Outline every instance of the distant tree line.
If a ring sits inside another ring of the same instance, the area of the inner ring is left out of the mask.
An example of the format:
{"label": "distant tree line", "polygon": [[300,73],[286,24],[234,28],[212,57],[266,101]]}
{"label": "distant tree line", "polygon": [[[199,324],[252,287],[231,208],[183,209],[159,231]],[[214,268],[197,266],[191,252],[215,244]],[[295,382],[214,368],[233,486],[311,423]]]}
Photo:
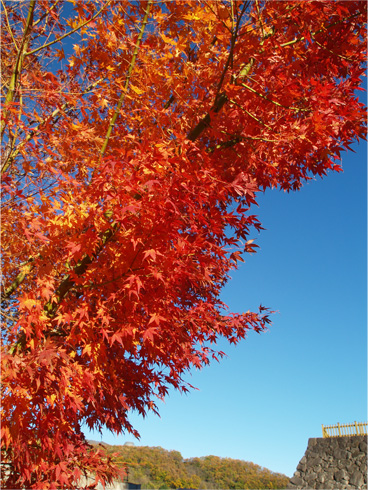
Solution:
{"label": "distant tree line", "polygon": [[168,451],[160,447],[146,447],[114,446],[106,445],[106,450],[109,455],[115,453],[114,458],[115,462],[122,466],[126,465],[128,469],[129,481],[142,484],[142,488],[155,489],[187,488],[196,489],[279,489],[286,488],[289,480],[287,476],[269,470],[251,462],[213,456],[209,456],[184,459],[179,451]]}

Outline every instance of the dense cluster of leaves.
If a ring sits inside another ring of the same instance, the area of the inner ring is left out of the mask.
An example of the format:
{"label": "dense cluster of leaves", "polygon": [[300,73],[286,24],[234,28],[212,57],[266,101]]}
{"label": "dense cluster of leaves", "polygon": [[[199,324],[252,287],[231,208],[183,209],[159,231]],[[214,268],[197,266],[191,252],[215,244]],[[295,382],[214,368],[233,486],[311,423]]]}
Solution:
{"label": "dense cluster of leaves", "polygon": [[259,312],[229,313],[218,296],[243,253],[255,251],[250,234],[262,227],[250,208],[255,205],[257,192],[272,187],[297,191],[305,180],[339,168],[339,153],[365,134],[365,110],[356,97],[366,61],[366,1],[198,1],[194,2],[107,0],[91,1],[37,0],[3,1],[2,25],[2,219],[3,350],[2,355],[2,460],[9,470],[3,473],[4,487],[72,488],[85,471],[104,481],[115,474],[112,466],[86,444],[80,425],[136,433],[129,421],[129,411],[156,410],[155,399],[164,397],[169,386],[187,391],[182,375],[193,366],[199,367],[221,354],[212,350],[219,335],[237,343],[251,329],[261,333],[269,322],[269,312],[262,307]]}
{"label": "dense cluster of leaves", "polygon": [[115,460],[118,465],[127,465],[130,482],[141,484],[141,488],[154,489],[188,488],[195,489],[268,489],[286,488],[290,478],[282,474],[274,473],[267,469],[253,463],[229,458],[222,458],[215,456],[209,456],[198,458],[183,459],[179,451],[168,451],[160,447],[142,447],[114,446],[104,445],[108,454],[115,454]]}

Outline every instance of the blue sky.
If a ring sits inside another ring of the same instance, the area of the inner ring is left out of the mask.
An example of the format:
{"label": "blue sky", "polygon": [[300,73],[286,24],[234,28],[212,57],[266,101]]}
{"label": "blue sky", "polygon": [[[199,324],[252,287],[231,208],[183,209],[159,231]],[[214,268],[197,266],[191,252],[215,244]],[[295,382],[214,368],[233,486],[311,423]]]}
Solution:
{"label": "blue sky", "polygon": [[129,435],[116,437],[106,431],[102,434],[86,432],[87,437],[111,444],[123,444],[128,441],[144,446],[160,446],[168,450],[179,450],[184,458],[211,455],[247,460],[291,477],[305,452],[309,437],[322,437],[321,426],[367,420],[367,317],[366,301],[367,241],[366,226],[367,146],[365,142],[353,145],[355,152],[344,153],[342,159],[344,173],[331,173],[323,179],[310,180],[297,194],[269,191],[259,197],[258,215],[266,230],[253,235],[260,247],[256,255],[249,255],[223,291],[222,298],[234,312],[256,310],[260,303],[278,311],[268,332],[260,334],[251,333],[246,340],[234,347],[223,341],[217,347],[225,351],[228,357],[188,376],[188,381],[200,390],[184,395],[171,391],[165,402],[159,404],[161,418],[151,414],[144,419],[133,414],[131,420],[142,436],[139,442]]}

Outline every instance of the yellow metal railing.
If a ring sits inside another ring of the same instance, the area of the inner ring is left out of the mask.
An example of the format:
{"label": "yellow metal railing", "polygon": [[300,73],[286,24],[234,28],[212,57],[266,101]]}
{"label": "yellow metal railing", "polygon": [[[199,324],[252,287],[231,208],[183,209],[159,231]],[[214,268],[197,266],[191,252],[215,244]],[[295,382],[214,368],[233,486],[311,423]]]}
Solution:
{"label": "yellow metal railing", "polygon": [[337,425],[327,426],[322,425],[322,432],[323,438],[338,437],[342,436],[363,435],[368,435],[368,422],[355,422],[351,424],[342,424],[338,423]]}

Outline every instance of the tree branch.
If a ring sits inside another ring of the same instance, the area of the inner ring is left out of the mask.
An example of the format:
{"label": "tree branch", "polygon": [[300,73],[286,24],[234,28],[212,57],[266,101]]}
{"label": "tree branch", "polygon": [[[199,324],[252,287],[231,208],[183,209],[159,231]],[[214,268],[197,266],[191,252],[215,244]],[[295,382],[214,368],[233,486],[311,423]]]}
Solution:
{"label": "tree branch", "polygon": [[[355,17],[362,15],[359,11],[358,13],[352,15],[348,17],[330,24],[312,33],[311,34],[311,38],[312,37],[334,26],[351,19]],[[295,39],[291,41],[284,43],[279,46],[284,47],[290,46],[297,43],[306,40],[305,36],[301,36],[301,37]]]}
{"label": "tree branch", "polygon": [[221,94],[217,99],[211,109],[210,112],[205,115],[200,122],[196,125],[194,129],[189,132],[187,136],[187,139],[194,142],[202,133],[205,129],[209,127],[211,120],[210,113],[219,113],[222,108],[228,100],[226,94]]}
{"label": "tree branch", "polygon": [[[111,225],[112,226],[101,235],[101,242],[94,254],[90,255],[85,255],[81,261],[73,268],[73,275],[80,276],[86,272],[87,268],[98,256],[110,239],[111,239],[120,227],[116,222]],[[61,302],[70,290],[75,284],[75,280],[68,274],[62,281],[55,292],[54,298],[46,303],[44,310],[49,318],[53,318]]]}
{"label": "tree branch", "polygon": [[253,93],[254,93],[265,100],[272,103],[277,106],[280,107],[290,110],[293,110],[297,112],[307,112],[311,109],[299,108],[290,106],[290,107],[285,106],[276,101],[275,101],[264,95],[256,91],[256,90],[249,86],[243,83],[241,83],[241,87],[242,86]]}
{"label": "tree branch", "polygon": [[4,107],[5,105],[1,123],[1,141],[2,141],[6,123],[7,113],[8,115],[7,105],[14,101],[14,97],[16,92],[18,81],[19,76],[21,72],[24,58],[27,50],[29,41],[31,28],[32,28],[35,5],[36,0],[31,0],[26,21],[26,24],[21,44],[19,48],[17,57],[13,72],[11,77],[8,91],[5,100]]}
{"label": "tree branch", "polygon": [[9,32],[15,47],[18,53],[19,53],[19,47],[18,47],[14,37],[12,31],[10,24],[9,19],[7,12],[6,6],[4,4],[3,0],[1,0],[2,5],[6,20]]}
{"label": "tree branch", "polygon": [[63,0],[56,0],[54,4],[50,7],[48,11],[43,14],[33,25],[35,26],[39,24],[44,18],[48,16],[51,11],[57,6],[57,4],[61,2]]}
{"label": "tree branch", "polygon": [[[132,59],[129,67],[127,77],[123,91],[121,95],[116,109],[110,122],[104,143],[100,153],[100,160],[106,151],[110,136],[124,100],[129,84],[131,75],[134,68],[136,59],[138,54],[141,42],[148,19],[150,8],[153,0],[149,0],[147,6],[140,31],[136,44]],[[73,270],[73,274],[79,276],[83,275],[86,271],[88,266],[94,261],[119,228],[118,222],[113,222],[109,229],[104,232],[101,237],[101,242],[96,251],[92,256],[86,255],[82,259]],[[75,284],[74,280],[69,274],[59,285],[55,292],[54,298],[45,305],[44,310],[49,318],[53,318],[61,302]]]}
{"label": "tree branch", "polygon": [[[9,167],[13,162],[22,149],[33,137],[42,127],[47,121],[54,119],[53,124],[57,122],[59,114],[64,111],[66,111],[70,106],[70,110],[74,110],[70,103],[65,103],[60,107],[56,109],[48,116],[38,123],[36,127],[26,135],[24,139],[7,157],[1,169],[1,174],[7,171]],[[97,80],[89,85],[80,95],[82,97],[87,94],[101,82],[108,77],[102,77]]]}
{"label": "tree branch", "polygon": [[118,116],[126,95],[129,86],[130,80],[131,75],[133,71],[140,46],[141,42],[148,19],[150,8],[153,0],[148,0],[147,6],[140,31],[129,67],[127,76],[123,90],[116,108],[109,125],[103,145],[100,154],[100,159],[102,158],[105,152],[115,123]]}
{"label": "tree branch", "polygon": [[39,51],[56,43],[60,42],[60,41],[76,32],[86,25],[93,21],[112,1],[113,0],[108,0],[104,6],[92,17],[72,30],[68,32],[62,36],[46,44],[24,54],[27,56],[34,54]]}
{"label": "tree branch", "polygon": [[13,293],[23,282],[26,277],[30,271],[31,271],[34,266],[33,262],[38,256],[34,257],[31,257],[27,262],[23,264],[23,269],[16,277],[10,286],[2,293],[2,298],[1,296],[2,301],[7,300]]}

